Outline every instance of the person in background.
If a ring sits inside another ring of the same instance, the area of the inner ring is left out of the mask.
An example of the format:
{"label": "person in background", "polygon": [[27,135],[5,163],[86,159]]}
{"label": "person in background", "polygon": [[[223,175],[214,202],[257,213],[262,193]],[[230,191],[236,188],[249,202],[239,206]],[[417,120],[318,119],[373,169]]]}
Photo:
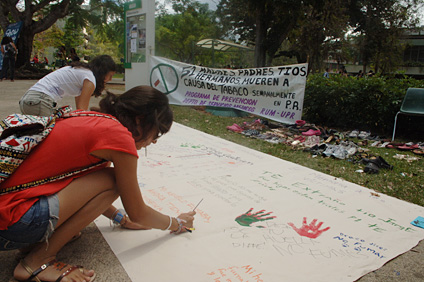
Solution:
{"label": "person in background", "polygon": [[71,48],[70,51],[70,58],[72,62],[76,62],[81,60],[80,59],[76,52],[75,48]]}
{"label": "person in background", "polygon": [[[19,281],[93,281],[96,275],[94,271],[78,266],[73,266],[57,261],[56,256],[63,246],[89,224],[102,214],[127,229],[159,229],[177,234],[183,233],[193,227],[195,211],[180,214],[176,217],[163,214],[145,203],[140,188],[137,174],[138,156],[137,151],[157,142],[158,138],[170,130],[173,120],[173,114],[166,95],[150,86],[137,86],[118,96],[109,92],[100,102],[98,112],[73,111],[76,116],[58,119],[51,132],[7,179],[0,183],[0,192],[7,190],[7,194],[0,194],[0,250],[20,249],[25,248],[30,251],[18,264],[14,271],[14,278]],[[119,196],[125,209],[119,211],[112,204]],[[59,178],[62,174],[80,169],[82,171],[69,177]],[[52,178],[57,175],[56,181],[44,182],[39,179]],[[35,183],[35,187],[25,189],[29,183]],[[80,168],[91,167],[85,170]]]}
{"label": "person in background", "polygon": [[11,37],[3,37],[2,41],[1,42],[1,51],[3,55],[3,60],[2,69],[0,75],[0,81],[4,80],[3,79],[3,78],[7,78],[8,71],[10,70],[10,79],[12,82],[14,81],[15,65],[17,53],[18,51]]}
{"label": "person in background", "polygon": [[67,63],[67,56],[66,47],[64,46],[60,46],[56,54],[57,59],[56,64],[57,64],[56,67],[60,68],[65,66]]}
{"label": "person in background", "polygon": [[88,64],[81,62],[75,62],[68,66],[59,69],[45,76],[29,89],[19,101],[20,109],[23,114],[32,115],[49,116],[55,112],[58,102],[67,96],[75,97],[76,109],[88,110],[91,95],[97,97],[101,95],[106,83],[111,80],[116,70],[116,64],[110,56],[106,55],[102,55],[94,58]]}
{"label": "person in background", "polygon": [[323,76],[325,78],[329,78],[330,77],[329,74],[329,70],[330,69],[326,68]]}
{"label": "person in background", "polygon": [[38,56],[36,55],[35,55],[32,60],[33,65],[34,64],[38,64],[39,62]]}

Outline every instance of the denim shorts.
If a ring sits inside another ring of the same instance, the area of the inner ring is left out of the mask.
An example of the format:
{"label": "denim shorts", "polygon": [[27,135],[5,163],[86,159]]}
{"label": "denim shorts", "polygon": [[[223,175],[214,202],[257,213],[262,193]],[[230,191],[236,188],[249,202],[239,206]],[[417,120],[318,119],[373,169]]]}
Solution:
{"label": "denim shorts", "polygon": [[24,95],[19,102],[21,112],[26,115],[49,116],[55,112],[57,104],[50,96],[44,93],[38,91],[32,90],[28,90]]}
{"label": "denim shorts", "polygon": [[57,224],[59,212],[59,201],[57,195],[56,194],[46,197],[42,197],[23,215],[19,221],[8,227],[8,230],[0,230],[0,250],[8,250],[19,249],[39,242],[48,241],[48,239],[52,234]]}

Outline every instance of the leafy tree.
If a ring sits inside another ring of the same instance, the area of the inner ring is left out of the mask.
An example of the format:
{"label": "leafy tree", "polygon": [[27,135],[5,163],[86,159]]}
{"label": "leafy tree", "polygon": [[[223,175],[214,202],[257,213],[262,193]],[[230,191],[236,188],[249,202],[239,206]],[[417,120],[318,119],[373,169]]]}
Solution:
{"label": "leafy tree", "polygon": [[262,67],[271,64],[274,57],[281,45],[287,38],[290,32],[295,28],[302,11],[303,1],[293,0],[222,0],[217,7],[217,12],[224,28],[229,31],[227,35],[232,36],[239,35],[242,40],[246,40],[255,44],[255,67]]}
{"label": "leafy tree", "polygon": [[[281,0],[222,0],[218,6],[218,15],[223,29],[228,31],[227,36],[240,36],[242,40],[247,40],[255,43],[255,66],[259,67],[271,64],[273,59],[280,56],[296,56],[299,62],[309,62],[310,68],[317,70],[322,69],[322,60],[332,53],[340,60],[347,59],[346,53],[340,52],[348,49],[348,42],[346,34],[357,34],[356,42],[359,46],[364,68],[371,63],[378,69],[389,71],[394,67],[401,57],[402,49],[399,39],[403,28],[412,26],[416,22],[417,9],[423,0],[305,0],[301,1]],[[291,46],[284,43],[286,40],[290,40]],[[354,53],[349,50],[350,54]]]}
{"label": "leafy tree", "polygon": [[[99,33],[93,28],[88,27],[86,31],[87,42],[83,51],[83,55],[88,56],[86,57],[92,58],[100,54],[105,54],[111,56],[115,62],[119,62],[122,57],[123,59],[123,49],[125,49],[114,40],[110,40],[103,35]],[[123,37],[121,32],[120,36],[121,35]]]}
{"label": "leafy tree", "polygon": [[20,0],[4,0],[0,2],[0,25],[4,31],[10,23],[22,21],[23,25],[17,45],[19,52],[17,60],[17,66],[20,66],[29,63],[32,51],[33,42],[35,34],[45,31],[55,23],[59,19],[68,15],[70,6],[78,6],[82,4],[84,0],[46,0],[42,1],[34,0],[27,0],[22,3]]}
{"label": "leafy tree", "polygon": [[[76,26],[74,22],[69,20],[67,20],[64,27],[64,35],[62,39],[62,45],[66,46],[68,50],[67,49],[68,53],[70,48],[76,48],[76,50],[79,46],[83,46],[85,41],[84,35],[80,26]],[[60,46],[54,45],[55,47],[59,47]]]}
{"label": "leafy tree", "polygon": [[297,56],[299,62],[308,62],[310,71],[322,71],[324,60],[331,53],[339,54],[341,52],[335,52],[341,50],[345,44],[344,35],[346,32],[348,22],[347,11],[347,5],[350,1],[342,0],[312,0],[308,1],[303,1],[302,12],[298,19],[297,25],[290,33],[288,38],[291,44],[290,48]]}
{"label": "leafy tree", "polygon": [[64,37],[64,31],[62,31],[55,23],[54,25],[45,31],[36,34],[33,43],[35,54],[36,54],[40,53],[45,54],[46,47],[53,46],[59,46],[64,45],[62,38]]}
{"label": "leafy tree", "polygon": [[201,4],[198,2],[190,0],[170,0],[174,13],[169,13],[162,7],[158,12],[156,19],[156,54],[176,60],[184,62],[194,62],[193,54],[194,56],[195,43],[202,39],[211,38],[219,38],[219,33],[214,18],[213,12],[209,10],[207,4]]}
{"label": "leafy tree", "polygon": [[100,33],[109,20],[113,20],[123,15],[123,0],[90,0],[91,9],[87,11],[82,8],[83,0],[27,0],[23,1],[19,0],[2,0],[0,3],[0,26],[4,31],[10,23],[22,21],[23,25],[18,44],[19,52],[17,62],[18,67],[29,63],[31,56],[33,45],[35,35],[48,29],[55,24],[57,20],[70,15],[69,21],[76,28],[81,28],[86,26],[90,23],[98,28]]}
{"label": "leafy tree", "polygon": [[403,48],[399,39],[405,28],[414,26],[419,22],[416,16],[418,7],[424,2],[420,0],[357,0],[351,2],[349,15],[352,26],[357,35],[357,45],[360,51],[364,72],[367,66],[373,64],[376,72],[388,72],[393,70],[401,60]]}

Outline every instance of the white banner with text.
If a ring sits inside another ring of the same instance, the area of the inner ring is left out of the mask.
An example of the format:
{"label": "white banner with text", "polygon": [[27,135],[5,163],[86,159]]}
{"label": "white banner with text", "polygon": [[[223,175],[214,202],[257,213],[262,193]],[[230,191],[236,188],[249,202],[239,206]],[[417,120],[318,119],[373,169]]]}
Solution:
{"label": "white banner with text", "polygon": [[[281,282],[353,282],[417,245],[424,237],[424,229],[419,226],[424,212],[424,207],[403,201],[338,178],[295,164],[220,138],[174,123],[170,131],[149,149],[149,154],[138,159],[138,181],[145,202],[151,207],[164,214],[176,217],[183,212],[196,210],[194,230],[176,236],[160,230],[127,230],[111,227],[109,218],[100,216],[94,221],[133,282],[157,281],[216,282]],[[402,275],[384,276],[373,274],[364,281],[408,281]],[[113,205],[117,208],[123,208],[121,200],[117,199]],[[403,259],[393,263],[397,265],[408,262]],[[414,265],[410,265],[410,273],[414,273]],[[376,276],[382,279],[371,279]]]}
{"label": "white banner with text", "polygon": [[294,124],[296,120],[301,119],[307,74],[307,64],[301,64],[271,67],[244,69],[221,69],[192,65],[159,57],[151,56],[151,62],[150,85],[167,95],[171,104],[179,105],[219,107],[239,110],[284,123]]}

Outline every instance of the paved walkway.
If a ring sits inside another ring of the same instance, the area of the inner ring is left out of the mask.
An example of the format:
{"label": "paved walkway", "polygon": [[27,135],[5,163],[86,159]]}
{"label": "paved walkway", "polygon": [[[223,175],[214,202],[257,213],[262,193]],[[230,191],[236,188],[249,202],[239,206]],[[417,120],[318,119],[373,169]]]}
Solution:
{"label": "paved walkway", "polygon": [[[95,225],[91,224],[82,231],[83,235],[80,239],[67,245],[58,255],[58,259],[67,263],[82,265],[88,268],[94,269],[97,273],[96,282],[121,282],[131,281],[121,265]],[[361,282],[369,282],[408,281],[413,282],[424,281],[424,244],[422,240],[419,245],[406,253],[391,261],[378,270],[368,274],[359,280]],[[36,81],[28,80],[16,80],[13,83],[7,80],[0,83],[0,119],[2,119],[11,113],[19,112],[18,101],[28,88],[33,85]],[[15,281],[12,277],[14,268],[21,258],[18,251],[0,252],[0,282],[6,282]],[[69,104],[75,108],[74,99],[65,99],[60,105]],[[91,107],[97,105],[99,99],[93,98],[90,103]],[[199,282],[195,278],[191,279],[188,273],[186,282]],[[122,83],[122,80],[114,80],[113,83]],[[112,92],[119,94],[121,91],[112,90]],[[267,282],[281,282],[279,281],[264,281]],[[302,275],[301,268],[298,275]],[[284,281],[283,276],[281,281]]]}

